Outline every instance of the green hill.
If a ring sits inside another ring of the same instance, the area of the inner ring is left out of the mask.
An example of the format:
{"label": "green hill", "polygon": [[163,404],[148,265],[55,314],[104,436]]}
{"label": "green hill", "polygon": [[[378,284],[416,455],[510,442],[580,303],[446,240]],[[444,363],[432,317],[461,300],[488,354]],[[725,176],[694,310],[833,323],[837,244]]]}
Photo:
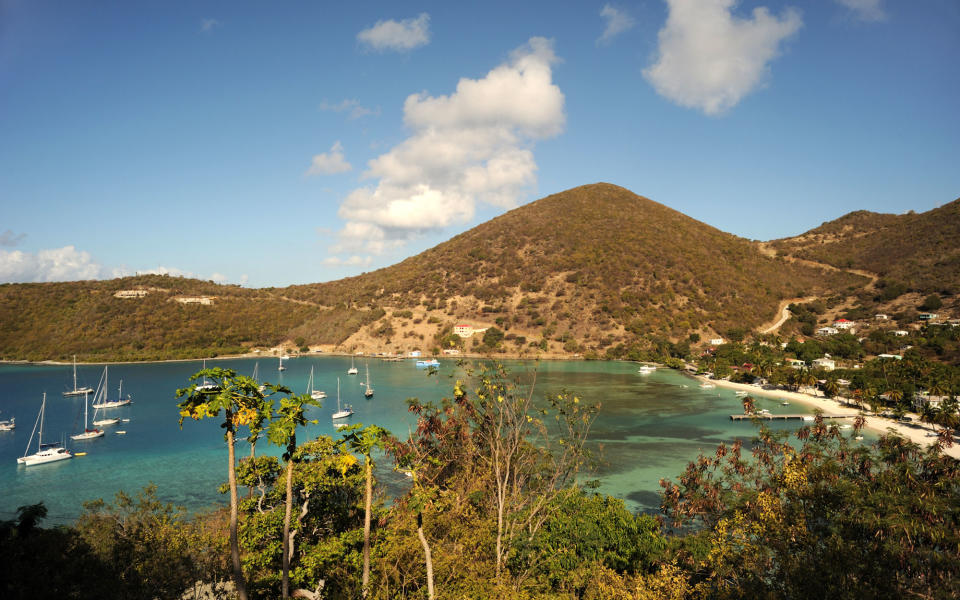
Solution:
{"label": "green hill", "polygon": [[851,213],[798,236],[774,241],[772,245],[778,252],[800,258],[822,262],[843,268],[855,268],[875,273],[883,279],[887,285],[898,285],[907,290],[923,293],[938,293],[955,294],[960,292],[960,198],[945,205],[920,214],[912,212],[900,215],[884,214],[861,211]]}
{"label": "green hill", "polygon": [[[615,185],[595,184],[575,188],[522,206],[389,268],[328,283],[255,290],[172,277],[148,276],[113,280],[0,286],[0,356],[7,359],[65,359],[76,353],[84,359],[155,359],[234,353],[283,342],[373,351],[430,350],[449,340],[449,333],[456,322],[497,327],[506,334],[500,349],[511,354],[544,352],[623,355],[626,350],[663,352],[667,342],[680,342],[694,333],[704,336],[754,328],[774,318],[781,299],[861,286],[865,279],[842,272],[821,270],[764,255],[754,243],[716,229]],[[143,297],[116,297],[121,290],[142,290]],[[183,303],[200,296],[211,298],[210,304]]]}

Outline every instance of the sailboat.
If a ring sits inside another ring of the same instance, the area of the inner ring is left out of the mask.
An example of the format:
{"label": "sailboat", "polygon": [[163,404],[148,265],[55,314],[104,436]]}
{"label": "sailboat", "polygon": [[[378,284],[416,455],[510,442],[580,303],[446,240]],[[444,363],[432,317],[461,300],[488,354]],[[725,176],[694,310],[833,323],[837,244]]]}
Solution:
{"label": "sailboat", "polygon": [[[210,392],[219,391],[219,387],[215,384],[206,380],[205,376],[204,376],[201,384],[197,386],[196,391],[203,392]],[[206,366],[205,359],[203,359],[202,368],[204,370],[206,370]]]}
{"label": "sailboat", "polygon": [[[252,377],[255,381],[259,383],[259,376],[258,374],[259,364],[260,363],[256,362],[253,370]],[[266,384],[259,384],[258,389],[261,393],[265,392],[266,388]]]}
{"label": "sailboat", "polygon": [[283,364],[284,356],[279,357],[279,364],[278,371],[282,371],[281,372],[286,370],[286,368]]}
{"label": "sailboat", "polygon": [[341,409],[340,396],[340,381],[338,377],[337,384],[337,406],[338,410],[332,416],[332,420],[344,419],[349,417],[354,414],[352,406],[348,404],[344,405]]}
{"label": "sailboat", "polygon": [[63,392],[63,397],[77,396],[84,395],[90,393],[94,391],[93,389],[88,387],[80,388],[77,387],[76,357],[74,354],[73,361],[73,390],[69,391]]}
{"label": "sailboat", "polygon": [[[103,384],[102,387],[98,386],[98,394],[95,398],[94,408],[98,409],[115,408],[131,404],[132,401],[129,394],[125,399],[122,394],[122,379],[120,382],[118,393],[118,399],[115,401],[108,401],[108,367],[105,366],[104,373],[102,379]],[[99,398],[99,402],[95,399]]]}
{"label": "sailboat", "polygon": [[323,391],[314,389],[314,369],[312,366],[311,369],[307,387],[307,393],[309,393],[312,399],[319,400],[326,398],[327,394]]}
{"label": "sailboat", "polygon": [[84,432],[69,436],[74,440],[81,440],[92,439],[98,437],[102,437],[105,432],[101,429],[94,428],[92,429],[88,428],[88,415],[89,401],[88,394],[85,394],[84,421]]}
{"label": "sailboat", "polygon": [[355,366],[354,362],[354,358],[355,357],[351,356],[351,367],[347,372],[348,375],[356,375],[358,374],[358,370]]}
{"label": "sailboat", "polygon": [[12,431],[15,427],[15,417],[10,418],[12,419],[6,420],[0,420],[0,431]]}
{"label": "sailboat", "polygon": [[[18,464],[22,464],[28,466],[47,463],[71,458],[74,456],[59,443],[45,444],[42,441],[43,428],[45,409],[46,393],[44,393],[40,411],[36,423],[26,450],[23,456],[17,459]],[[34,436],[38,431],[38,424],[39,428],[38,449],[36,453],[27,455]]]}
{"label": "sailboat", "polygon": [[366,379],[364,395],[367,399],[374,395],[374,391],[370,383],[369,372],[369,365],[366,365]]}

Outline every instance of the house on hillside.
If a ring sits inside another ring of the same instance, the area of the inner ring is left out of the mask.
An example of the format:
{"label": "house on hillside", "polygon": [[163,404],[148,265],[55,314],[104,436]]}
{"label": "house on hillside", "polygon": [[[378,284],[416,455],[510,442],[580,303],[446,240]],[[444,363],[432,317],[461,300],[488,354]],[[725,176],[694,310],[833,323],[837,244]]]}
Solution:
{"label": "house on hillside", "polygon": [[824,326],[816,330],[816,335],[821,336],[828,336],[837,334],[840,331],[836,328],[828,326]]}
{"label": "house on hillside", "polygon": [[922,313],[917,316],[919,321],[924,321],[929,322],[938,319],[939,315],[936,313]]}
{"label": "house on hillside", "polygon": [[831,371],[836,368],[836,364],[834,360],[826,357],[822,357],[814,360],[812,364],[816,367],[822,368],[827,371]]}
{"label": "house on hillside", "polygon": [[798,369],[802,369],[806,367],[805,361],[799,359],[787,358],[786,362],[791,368]]}
{"label": "house on hillside", "polygon": [[888,354],[881,354],[876,357],[879,359],[889,359],[902,360],[902,356],[898,355]]}
{"label": "house on hillside", "polygon": [[875,315],[875,320],[880,321],[888,321],[890,317],[886,314],[879,313]]}
{"label": "house on hillside", "polygon": [[474,330],[472,326],[464,324],[459,324],[454,327],[453,332],[461,338],[464,339],[470,338],[473,334]]}
{"label": "house on hillside", "polygon": [[114,293],[114,297],[119,298],[140,298],[144,297],[149,293],[148,290],[140,289],[135,289],[131,290],[120,290]]}
{"label": "house on hillside", "polygon": [[839,330],[852,330],[855,325],[855,322],[844,318],[840,318],[833,322],[833,327]]}
{"label": "house on hillside", "polygon": [[713,338],[709,340],[708,341],[710,345],[717,346],[721,345],[725,343],[725,339],[717,337],[719,338]]}
{"label": "house on hillside", "polygon": [[214,298],[206,296],[181,296],[173,298],[175,301],[184,304],[189,304],[212,305],[214,302]]}
{"label": "house on hillside", "polygon": [[894,336],[901,337],[905,337],[909,335],[909,332],[905,330],[895,330],[891,332]]}

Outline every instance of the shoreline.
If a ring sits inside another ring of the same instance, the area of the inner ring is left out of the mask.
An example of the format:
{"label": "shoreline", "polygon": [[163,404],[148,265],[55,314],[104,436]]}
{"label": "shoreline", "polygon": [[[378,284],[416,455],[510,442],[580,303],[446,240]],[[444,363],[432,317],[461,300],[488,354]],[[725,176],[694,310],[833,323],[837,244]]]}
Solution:
{"label": "shoreline", "polygon": [[[933,444],[937,439],[925,435],[933,430],[932,426],[920,423],[915,414],[913,424],[908,425],[870,414],[853,407],[841,403],[834,399],[786,390],[764,390],[754,385],[737,383],[724,380],[708,379],[701,376],[692,376],[700,382],[708,382],[725,389],[746,391],[753,395],[776,399],[784,399],[797,402],[830,414],[843,414],[852,417],[862,415],[865,419],[865,427],[878,433],[894,433],[925,448]],[[952,447],[943,449],[943,453],[960,460],[960,444],[955,443]]]}

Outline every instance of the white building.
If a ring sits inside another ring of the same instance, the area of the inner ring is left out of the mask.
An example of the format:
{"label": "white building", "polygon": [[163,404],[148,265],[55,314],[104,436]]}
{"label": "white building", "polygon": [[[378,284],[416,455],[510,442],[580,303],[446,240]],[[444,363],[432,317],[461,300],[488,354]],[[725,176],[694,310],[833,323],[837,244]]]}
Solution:
{"label": "white building", "polygon": [[145,296],[149,293],[148,290],[135,289],[133,290],[120,290],[114,293],[114,297],[119,298],[141,298]]}
{"label": "white building", "polygon": [[474,330],[472,326],[463,324],[455,325],[453,332],[461,338],[464,339],[470,338],[473,334]]}
{"label": "white building", "polygon": [[879,313],[875,315],[875,320],[880,321],[885,321],[889,320],[889,315],[880,313]]}
{"label": "white building", "polygon": [[709,340],[709,343],[714,346],[718,346],[724,344],[725,340],[722,338],[713,338]]}
{"label": "white building", "polygon": [[837,328],[828,326],[824,326],[816,330],[816,334],[820,336],[825,336],[834,335],[840,332]]}
{"label": "white building", "polygon": [[899,337],[905,337],[909,335],[909,332],[905,330],[894,330],[896,331],[892,331],[892,334]]}
{"label": "white building", "polygon": [[839,330],[852,330],[856,322],[843,318],[834,321],[833,326],[834,327]]}
{"label": "white building", "polygon": [[213,298],[204,296],[182,296],[174,298],[177,302],[184,304],[190,304],[213,305]]}
{"label": "white building", "polygon": [[802,360],[789,358],[785,360],[789,366],[795,369],[801,369],[806,367],[806,363]]}
{"label": "white building", "polygon": [[827,371],[831,371],[836,368],[835,361],[829,358],[824,357],[813,360],[813,366],[822,368]]}

